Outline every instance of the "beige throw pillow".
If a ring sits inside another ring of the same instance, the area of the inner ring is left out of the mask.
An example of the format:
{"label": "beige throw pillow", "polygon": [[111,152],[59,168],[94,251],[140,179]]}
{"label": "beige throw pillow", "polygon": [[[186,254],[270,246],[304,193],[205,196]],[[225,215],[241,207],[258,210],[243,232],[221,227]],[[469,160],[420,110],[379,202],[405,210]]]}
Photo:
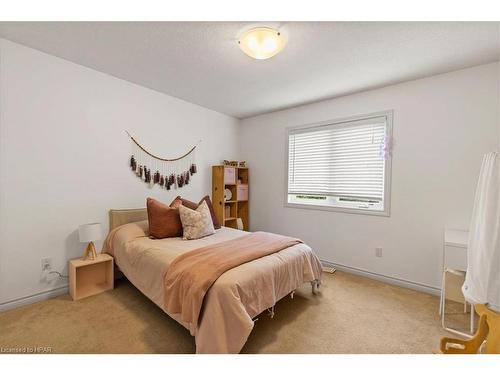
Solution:
{"label": "beige throw pillow", "polygon": [[183,239],[198,239],[215,233],[214,227],[210,211],[207,204],[204,200],[195,211],[183,205],[178,206],[183,229]]}

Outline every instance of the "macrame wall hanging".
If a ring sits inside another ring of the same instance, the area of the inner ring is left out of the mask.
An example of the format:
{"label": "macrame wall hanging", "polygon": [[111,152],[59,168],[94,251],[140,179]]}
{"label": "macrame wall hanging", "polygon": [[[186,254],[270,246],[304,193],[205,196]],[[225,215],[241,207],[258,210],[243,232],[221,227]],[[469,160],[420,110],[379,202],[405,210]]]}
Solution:
{"label": "macrame wall hanging", "polygon": [[141,145],[126,131],[131,140],[131,148],[130,167],[135,174],[144,182],[152,186],[156,184],[167,190],[174,188],[180,188],[190,183],[191,176],[197,172],[197,167],[195,161],[195,152],[199,142],[187,152],[178,158],[170,159],[160,157],[151,153]]}

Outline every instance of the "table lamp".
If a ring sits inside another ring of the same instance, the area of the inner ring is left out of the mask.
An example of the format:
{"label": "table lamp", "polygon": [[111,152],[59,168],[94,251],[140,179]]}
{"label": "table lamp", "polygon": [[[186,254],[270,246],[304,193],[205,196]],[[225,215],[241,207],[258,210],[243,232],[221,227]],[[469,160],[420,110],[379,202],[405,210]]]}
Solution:
{"label": "table lamp", "polygon": [[79,225],[79,238],[80,242],[84,243],[88,243],[87,247],[81,260],[85,260],[88,258],[91,260],[95,260],[97,256],[95,246],[93,242],[102,238],[102,228],[100,223],[91,223],[87,224]]}

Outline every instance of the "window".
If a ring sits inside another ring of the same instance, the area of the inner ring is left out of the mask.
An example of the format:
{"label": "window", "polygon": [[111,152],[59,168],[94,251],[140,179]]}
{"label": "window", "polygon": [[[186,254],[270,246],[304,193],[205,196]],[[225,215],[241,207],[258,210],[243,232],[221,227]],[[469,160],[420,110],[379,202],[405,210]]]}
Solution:
{"label": "window", "polygon": [[286,205],[294,207],[329,209],[339,211],[389,216],[390,196],[390,180],[391,158],[390,151],[392,131],[392,111],[375,114],[289,129],[287,135],[287,176]]}

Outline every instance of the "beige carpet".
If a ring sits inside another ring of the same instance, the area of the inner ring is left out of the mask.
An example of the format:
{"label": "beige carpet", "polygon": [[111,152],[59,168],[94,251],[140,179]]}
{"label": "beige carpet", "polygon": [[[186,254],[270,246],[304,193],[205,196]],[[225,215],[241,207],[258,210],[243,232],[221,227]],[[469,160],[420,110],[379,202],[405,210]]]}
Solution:
{"label": "beige carpet", "polygon": [[[297,292],[294,299],[287,297],[278,303],[274,320],[265,314],[261,315],[242,353],[430,353],[438,347],[440,337],[448,334],[440,328],[438,312],[438,297],[425,294],[337,271],[334,275],[325,273],[320,295],[312,296],[310,286],[306,285]],[[114,290],[74,302],[67,295],[5,312],[0,314],[0,348],[44,346],[51,347],[53,353],[195,353],[194,339],[184,328],[166,315],[127,281],[123,280],[117,283]]]}

